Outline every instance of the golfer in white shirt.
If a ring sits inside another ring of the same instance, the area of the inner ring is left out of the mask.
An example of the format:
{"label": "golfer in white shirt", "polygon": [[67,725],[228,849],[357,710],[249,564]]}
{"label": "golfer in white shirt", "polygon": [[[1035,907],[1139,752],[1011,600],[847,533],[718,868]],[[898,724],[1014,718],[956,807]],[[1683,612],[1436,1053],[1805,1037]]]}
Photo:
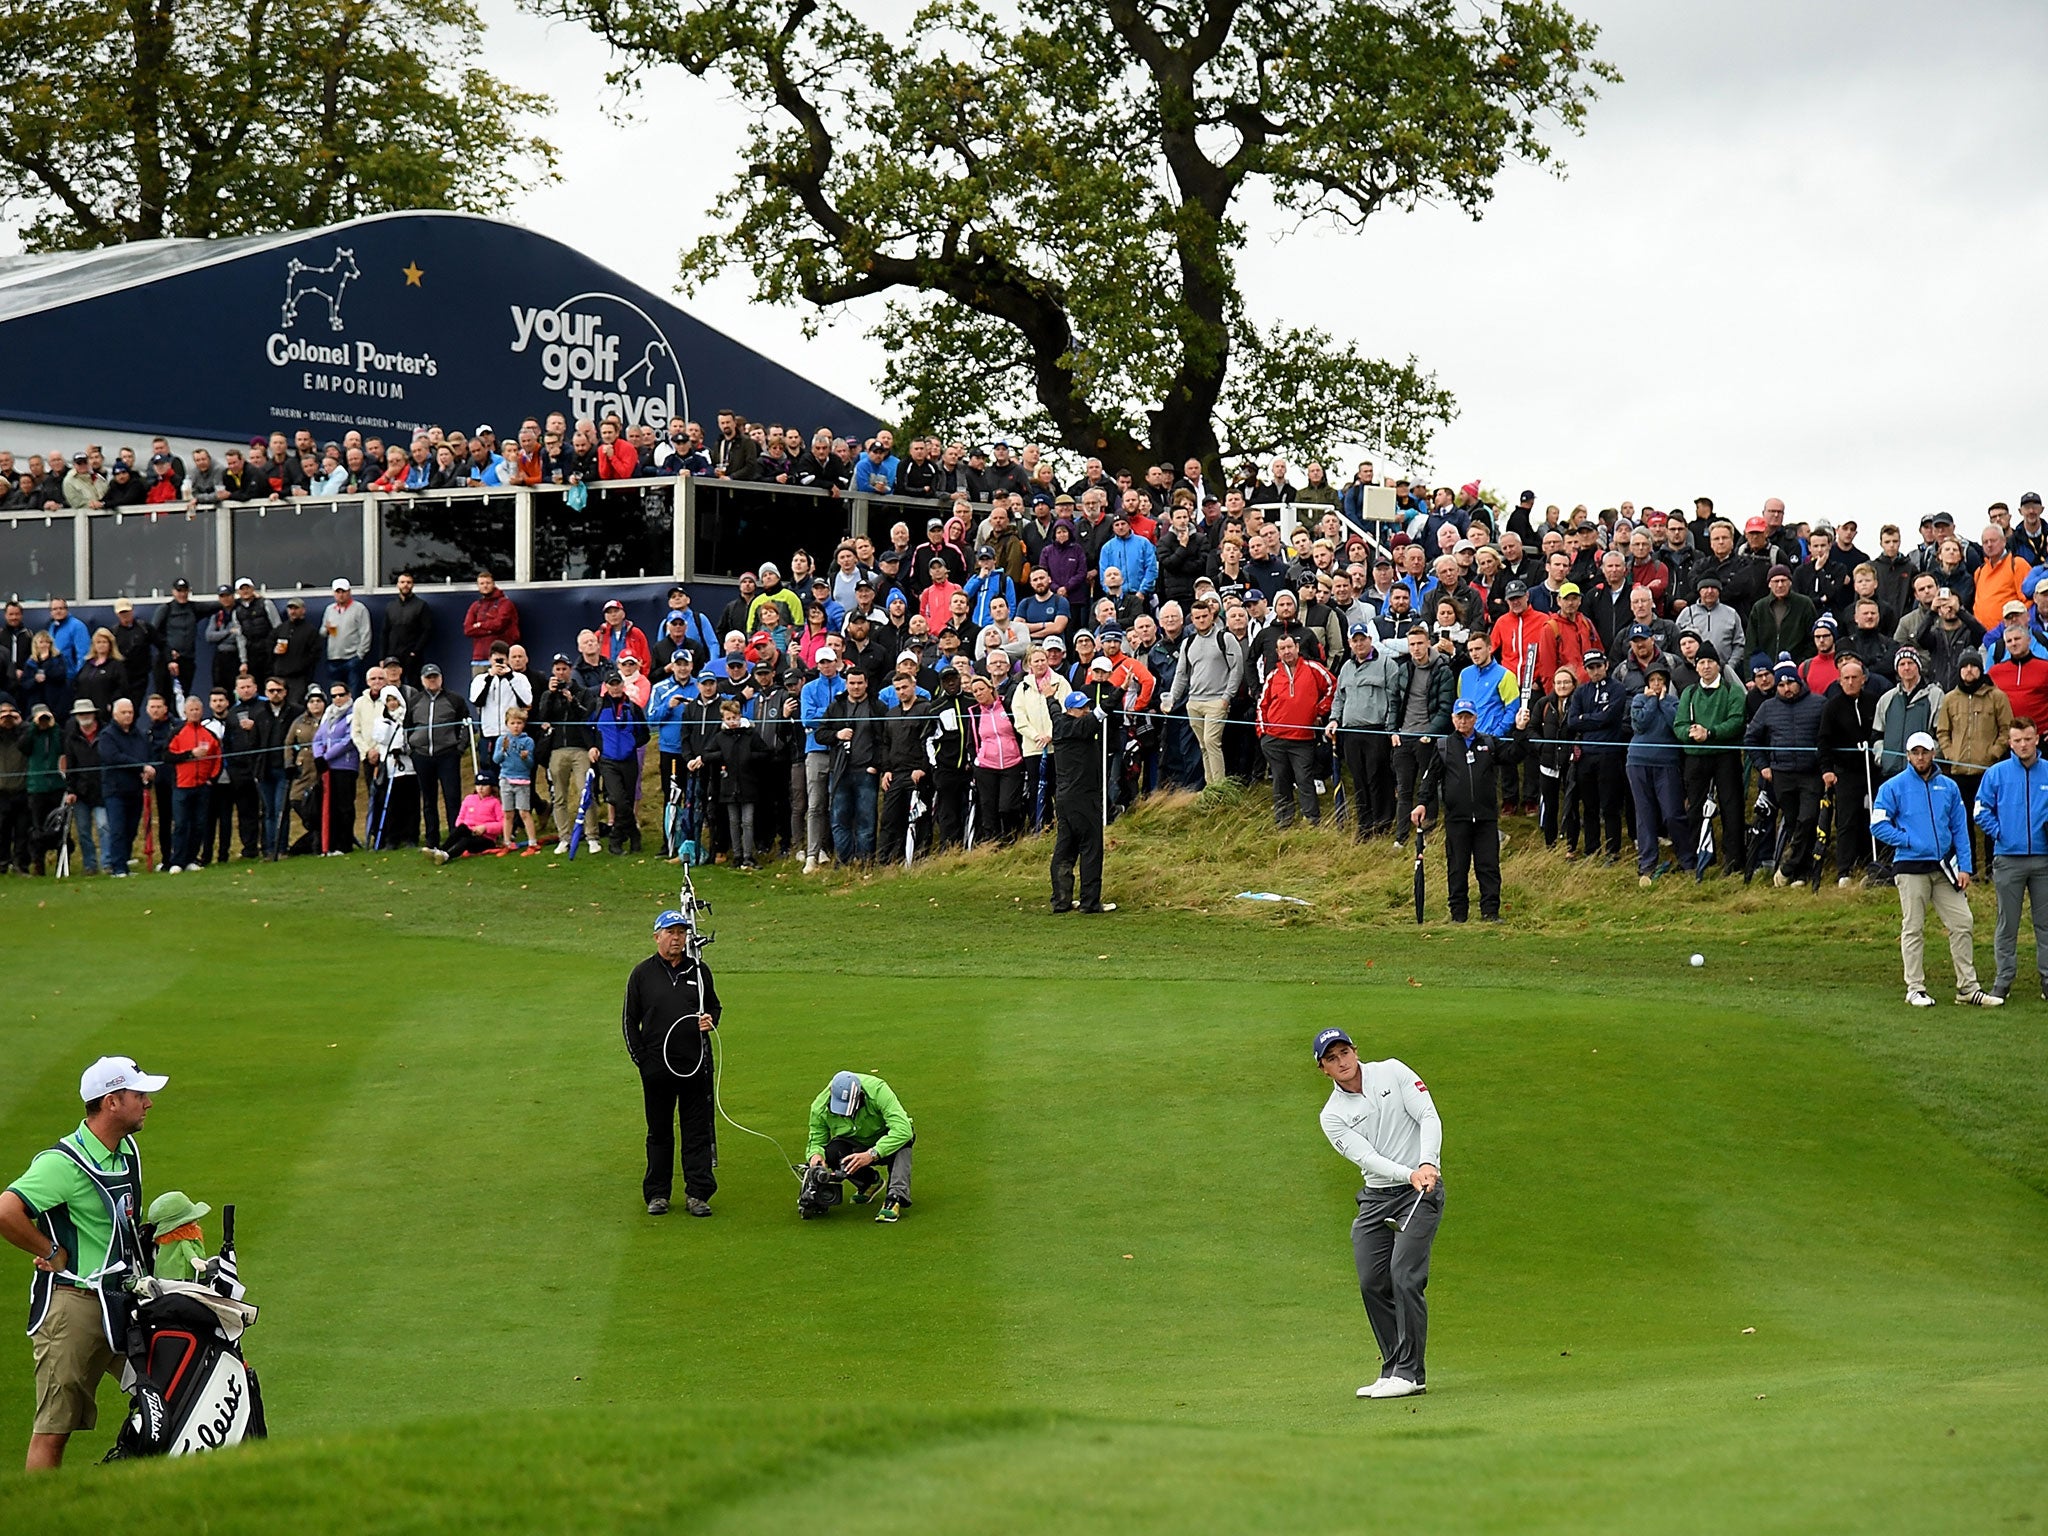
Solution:
{"label": "golfer in white shirt", "polygon": [[1334,1082],[1321,1116],[1322,1128],[1334,1148],[1364,1175],[1351,1234],[1361,1297],[1383,1361],[1380,1377],[1357,1390],[1360,1398],[1398,1398],[1425,1392],[1426,1292],[1430,1251],[1442,1212],[1444,1195],[1440,1171],[1441,1125],[1426,1085],[1398,1059],[1362,1063],[1348,1034],[1331,1027],[1315,1035],[1313,1050],[1319,1069]]}

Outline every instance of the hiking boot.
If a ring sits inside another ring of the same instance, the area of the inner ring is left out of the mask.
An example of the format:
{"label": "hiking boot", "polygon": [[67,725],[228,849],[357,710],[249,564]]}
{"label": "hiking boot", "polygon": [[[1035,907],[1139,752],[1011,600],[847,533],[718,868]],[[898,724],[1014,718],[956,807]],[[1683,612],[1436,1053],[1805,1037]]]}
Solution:
{"label": "hiking boot", "polygon": [[878,1224],[893,1224],[901,1219],[902,1209],[901,1204],[894,1200],[885,1201],[879,1213],[875,1219]]}
{"label": "hiking boot", "polygon": [[709,1217],[713,1214],[712,1209],[706,1200],[694,1197],[686,1197],[685,1208],[688,1214],[693,1217]]}
{"label": "hiking boot", "polygon": [[651,1216],[664,1216],[670,1212],[670,1201],[666,1198],[657,1197],[646,1202],[646,1212]]}

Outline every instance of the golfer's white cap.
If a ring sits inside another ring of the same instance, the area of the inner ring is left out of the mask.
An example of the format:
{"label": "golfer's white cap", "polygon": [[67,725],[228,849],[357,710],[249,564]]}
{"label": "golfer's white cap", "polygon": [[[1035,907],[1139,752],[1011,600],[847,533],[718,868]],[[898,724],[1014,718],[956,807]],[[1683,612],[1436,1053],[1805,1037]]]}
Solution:
{"label": "golfer's white cap", "polygon": [[1924,748],[1930,751],[1937,751],[1937,742],[1932,736],[1924,732],[1915,732],[1908,737],[1905,746],[1908,751],[1918,748]]}
{"label": "golfer's white cap", "polygon": [[168,1081],[167,1076],[145,1074],[131,1057],[109,1056],[99,1059],[86,1069],[81,1078],[81,1099],[87,1103],[114,1091],[137,1091],[153,1093],[164,1088]]}

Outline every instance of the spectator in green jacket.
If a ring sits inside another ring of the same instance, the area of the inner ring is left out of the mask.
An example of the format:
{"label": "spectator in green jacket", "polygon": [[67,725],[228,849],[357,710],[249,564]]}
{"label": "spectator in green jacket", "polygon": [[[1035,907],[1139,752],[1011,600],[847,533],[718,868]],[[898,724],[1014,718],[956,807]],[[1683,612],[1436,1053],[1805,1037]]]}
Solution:
{"label": "spectator in green jacket", "polygon": [[807,1159],[811,1164],[836,1169],[855,1183],[855,1203],[863,1204],[873,1198],[883,1180],[871,1170],[876,1163],[888,1163],[887,1183],[878,1223],[899,1221],[903,1208],[911,1204],[910,1187],[914,1125],[895,1093],[880,1076],[840,1071],[810,1105]]}
{"label": "spectator in green jacket", "polygon": [[1745,772],[1741,748],[1746,724],[1746,690],[1725,674],[1720,652],[1711,642],[1702,640],[1694,661],[1699,680],[1681,693],[1673,730],[1680,743],[1685,793],[1692,826],[1705,829],[1709,801],[1718,809],[1720,819],[1719,850],[1724,871],[1732,876],[1742,871],[1745,851]]}
{"label": "spectator in green jacket", "polygon": [[1796,664],[1817,654],[1812,632],[1818,613],[1811,599],[1792,591],[1792,574],[1789,566],[1778,564],[1770,567],[1767,593],[1752,606],[1747,620],[1747,645],[1752,654],[1760,652],[1770,657],[1787,652]]}

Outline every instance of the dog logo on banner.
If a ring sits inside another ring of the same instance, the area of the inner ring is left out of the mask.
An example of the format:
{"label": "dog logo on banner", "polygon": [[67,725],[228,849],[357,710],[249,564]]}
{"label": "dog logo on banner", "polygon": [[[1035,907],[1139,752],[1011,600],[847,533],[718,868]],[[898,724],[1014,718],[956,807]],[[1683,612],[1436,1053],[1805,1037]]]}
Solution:
{"label": "dog logo on banner", "polygon": [[351,248],[337,247],[332,261],[326,267],[313,267],[293,257],[287,265],[287,296],[282,309],[281,327],[290,327],[296,323],[300,301],[309,298],[324,299],[330,330],[338,333],[345,328],[341,315],[342,297],[348,282],[362,277]]}

